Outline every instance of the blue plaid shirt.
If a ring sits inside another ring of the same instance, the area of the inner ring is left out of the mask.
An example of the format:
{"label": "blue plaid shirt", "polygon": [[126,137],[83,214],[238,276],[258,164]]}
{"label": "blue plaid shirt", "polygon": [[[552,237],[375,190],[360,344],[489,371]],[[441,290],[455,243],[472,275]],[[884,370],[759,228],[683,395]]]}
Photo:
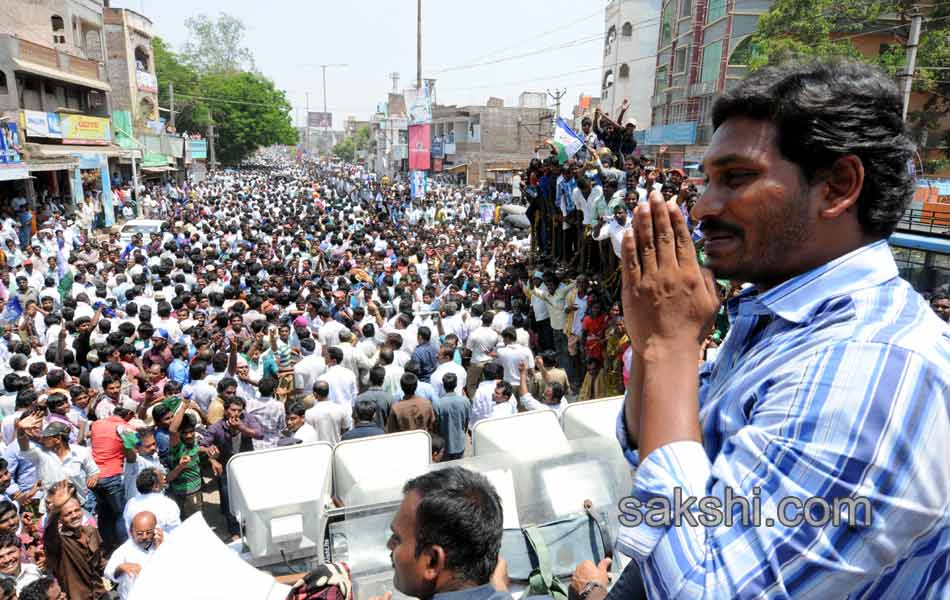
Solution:
{"label": "blue plaid shirt", "polygon": [[776,518],[778,502],[784,497],[833,499],[865,496],[871,504],[870,526],[745,526],[736,519],[733,526],[622,527],[617,546],[639,563],[651,598],[949,598],[950,590],[950,330],[899,274],[887,243],[879,240],[760,294],[752,287],[727,303],[732,327],[715,361],[700,368],[699,403],[703,442],[674,442],[655,450],[641,463],[636,451],[628,448],[623,413],[618,420],[618,437],[627,457],[637,468],[632,495],[642,502],[659,497],[673,499],[674,488],[681,488],[683,497],[723,496],[728,486],[736,496],[761,497],[762,517]]}

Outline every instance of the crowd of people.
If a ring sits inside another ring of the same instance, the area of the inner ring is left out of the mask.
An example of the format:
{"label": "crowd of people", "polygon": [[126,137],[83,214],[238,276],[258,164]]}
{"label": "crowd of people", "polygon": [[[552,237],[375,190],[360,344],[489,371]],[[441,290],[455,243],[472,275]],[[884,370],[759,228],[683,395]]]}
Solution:
{"label": "crowd of people", "polygon": [[[622,314],[620,265],[626,233],[652,197],[677,206],[698,261],[704,261],[704,232],[689,215],[700,194],[679,169],[662,169],[636,150],[635,123],[598,114],[583,123],[584,147],[569,161],[537,157],[505,198],[523,199],[528,228],[512,222],[510,205],[484,210],[493,192],[438,182],[419,200],[404,180],[385,181],[362,166],[329,160],[290,164],[268,155],[240,169],[214,172],[202,181],[140,190],[136,210],[165,222],[160,230],[121,240],[117,232],[99,229],[96,206],[40,210],[27,221],[23,204],[12,203],[0,229],[4,249],[0,269],[0,378],[4,387],[0,402],[0,589],[5,597],[48,598],[62,592],[71,599],[101,598],[110,591],[124,599],[158,547],[190,515],[202,511],[209,486],[218,490],[226,540],[240,538],[240,525],[229,510],[226,463],[236,453],[312,441],[336,442],[421,428],[432,435],[433,461],[457,460],[470,452],[470,431],[482,419],[535,410],[562,412],[569,402],[620,395],[629,387],[635,357]],[[724,305],[703,331],[696,365],[720,344],[730,322]],[[743,296],[742,279],[717,281],[714,293],[719,301]],[[413,502],[447,484],[422,481],[406,489]],[[950,314],[947,296],[935,293],[931,306],[945,322]],[[485,487],[460,473],[453,485]],[[479,566],[481,584],[493,572],[493,561]]]}
{"label": "crowd of people", "polygon": [[[317,440],[331,442],[422,428],[433,436],[433,460],[455,460],[468,452],[471,428],[482,419],[530,410],[562,411],[569,401],[622,394],[630,365],[615,279],[604,281],[593,267],[556,259],[551,245],[532,249],[530,232],[507,224],[499,211],[483,210],[498,194],[451,184],[435,184],[425,199],[412,199],[405,180],[385,181],[363,167],[330,160],[293,165],[265,156],[259,164],[213,173],[202,181],[141,188],[136,203],[121,185],[116,205],[165,222],[163,229],[121,240],[115,229],[102,229],[101,209],[90,195],[75,210],[42,200],[29,220],[18,218],[19,204],[3,223],[0,306],[4,335],[0,350],[4,502],[0,504],[0,555],[7,556],[0,578],[19,592],[51,575],[70,598],[95,598],[104,594],[103,575],[122,598],[164,537],[203,506],[204,491],[217,488],[227,539],[238,539],[241,527],[230,512],[225,464],[234,453]],[[523,177],[528,199],[549,181],[533,166]],[[652,171],[641,184],[652,185]]]}

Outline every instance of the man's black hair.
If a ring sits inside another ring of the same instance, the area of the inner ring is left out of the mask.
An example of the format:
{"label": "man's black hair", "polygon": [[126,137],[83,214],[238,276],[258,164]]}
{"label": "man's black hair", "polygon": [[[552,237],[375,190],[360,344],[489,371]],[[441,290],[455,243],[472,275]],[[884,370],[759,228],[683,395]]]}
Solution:
{"label": "man's black hair", "polygon": [[145,494],[154,492],[159,482],[160,475],[157,469],[151,468],[146,468],[138,473],[135,483],[137,491],[141,494]]}
{"label": "man's black hair", "polygon": [[717,99],[712,112],[713,128],[717,129],[730,118],[742,117],[771,122],[777,128],[777,146],[783,157],[797,165],[809,183],[818,181],[840,156],[855,155],[864,167],[864,182],[856,204],[858,219],[865,233],[882,238],[891,234],[913,195],[915,182],[907,166],[914,155],[914,145],[908,135],[902,116],[902,97],[894,80],[879,69],[869,64],[843,60],[786,64],[765,68],[754,73]]}
{"label": "man's black hair", "polygon": [[408,481],[402,490],[405,495],[414,492],[421,497],[415,516],[416,557],[420,556],[425,549],[435,545],[441,546],[446,555],[446,567],[456,572],[457,579],[480,585],[487,584],[497,564],[503,528],[501,501],[495,489],[484,475],[458,467],[450,467],[428,473]]}

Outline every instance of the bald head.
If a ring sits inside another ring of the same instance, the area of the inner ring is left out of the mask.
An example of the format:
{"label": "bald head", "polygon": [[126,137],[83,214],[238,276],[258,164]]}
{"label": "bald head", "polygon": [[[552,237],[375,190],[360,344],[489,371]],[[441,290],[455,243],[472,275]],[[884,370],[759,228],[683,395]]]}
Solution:
{"label": "bald head", "polygon": [[157,521],[156,516],[151,512],[147,511],[143,511],[138,513],[133,517],[130,528],[130,534],[136,545],[147,550],[155,543]]}

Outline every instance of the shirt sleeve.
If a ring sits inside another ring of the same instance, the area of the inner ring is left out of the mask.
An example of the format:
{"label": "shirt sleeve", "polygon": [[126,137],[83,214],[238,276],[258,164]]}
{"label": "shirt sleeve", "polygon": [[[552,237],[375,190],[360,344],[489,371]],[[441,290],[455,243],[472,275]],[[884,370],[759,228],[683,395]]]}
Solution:
{"label": "shirt sleeve", "polygon": [[[650,597],[679,598],[782,598],[821,595],[817,590],[832,590],[837,598],[862,589],[913,550],[944,518],[950,479],[945,463],[950,447],[950,426],[946,418],[947,378],[931,364],[911,352],[881,344],[853,343],[830,347],[781,370],[749,392],[749,423],[718,445],[722,450],[711,458],[701,444],[689,441],[674,442],[656,449],[639,463],[631,496],[622,500],[618,548],[638,561]],[[681,506],[679,524],[663,509]],[[825,520],[829,515],[841,519],[838,523]],[[718,500],[718,510],[705,501]]]}

